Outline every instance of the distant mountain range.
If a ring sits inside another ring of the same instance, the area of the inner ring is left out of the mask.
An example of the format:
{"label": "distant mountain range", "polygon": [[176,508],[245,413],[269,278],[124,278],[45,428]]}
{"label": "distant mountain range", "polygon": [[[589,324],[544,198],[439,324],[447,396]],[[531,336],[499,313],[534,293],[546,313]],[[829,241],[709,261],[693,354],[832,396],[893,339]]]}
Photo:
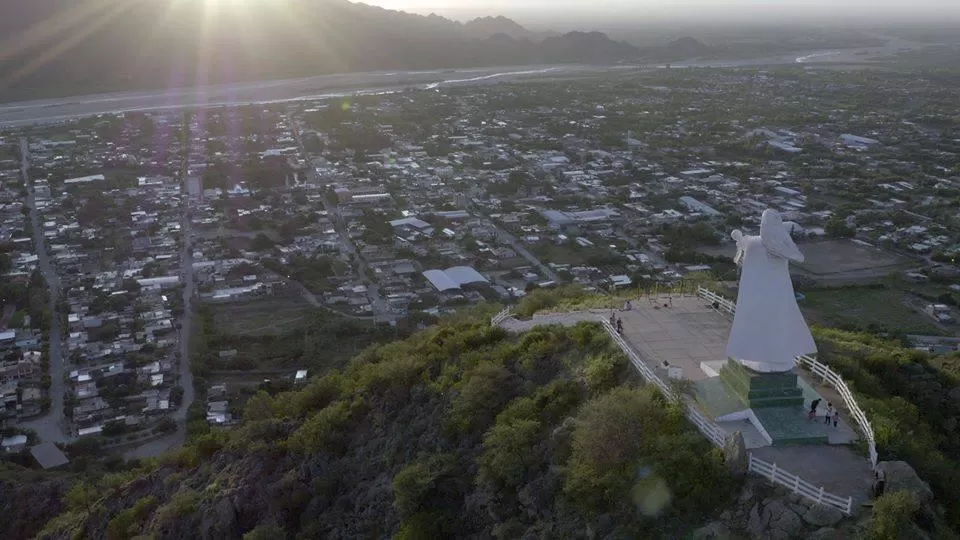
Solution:
{"label": "distant mountain range", "polygon": [[407,70],[543,63],[608,63],[674,59],[697,50],[691,37],[679,41],[677,46],[642,50],[598,32],[574,32],[562,35],[533,32],[505,17],[485,17],[462,24],[436,15],[420,16],[342,0],[272,0],[268,2],[214,2],[171,0],[125,0],[121,2],[79,2],[75,0],[0,0],[0,35],[5,36],[0,43],[0,101],[95,92],[297,77],[340,72],[400,69]]}

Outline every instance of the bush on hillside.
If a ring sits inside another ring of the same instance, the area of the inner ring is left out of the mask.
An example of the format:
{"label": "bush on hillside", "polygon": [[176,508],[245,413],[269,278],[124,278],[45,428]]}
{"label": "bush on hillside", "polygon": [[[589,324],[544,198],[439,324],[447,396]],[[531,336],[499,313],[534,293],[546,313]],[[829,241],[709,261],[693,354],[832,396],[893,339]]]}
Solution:
{"label": "bush on hillside", "polygon": [[876,499],[874,503],[872,523],[868,533],[871,540],[897,540],[908,537],[913,524],[913,519],[919,509],[919,503],[913,493],[905,490],[900,490],[893,492],[889,492]]}

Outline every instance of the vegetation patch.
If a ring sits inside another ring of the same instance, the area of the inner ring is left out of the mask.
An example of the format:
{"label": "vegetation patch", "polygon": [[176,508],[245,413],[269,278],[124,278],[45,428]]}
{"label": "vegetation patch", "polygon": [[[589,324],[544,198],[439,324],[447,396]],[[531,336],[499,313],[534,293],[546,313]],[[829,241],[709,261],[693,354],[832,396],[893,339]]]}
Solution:
{"label": "vegetation patch", "polygon": [[800,304],[801,308],[813,319],[828,325],[856,331],[887,332],[905,334],[939,335],[943,333],[931,320],[908,304],[909,296],[900,290],[879,286],[803,290],[805,298]]}

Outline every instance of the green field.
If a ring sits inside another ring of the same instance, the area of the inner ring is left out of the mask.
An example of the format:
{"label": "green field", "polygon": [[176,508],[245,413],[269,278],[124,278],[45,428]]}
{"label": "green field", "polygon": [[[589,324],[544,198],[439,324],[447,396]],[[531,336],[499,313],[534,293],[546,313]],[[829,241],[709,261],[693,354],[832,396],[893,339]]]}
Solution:
{"label": "green field", "polygon": [[274,299],[240,303],[216,304],[210,306],[217,332],[224,335],[243,336],[276,336],[292,332],[306,326],[310,321],[310,315],[318,312],[306,302],[299,299]]}
{"label": "green field", "polygon": [[[340,316],[323,309],[316,309],[300,298],[274,298],[249,302],[202,305],[197,316],[194,339],[196,358],[203,358],[207,368],[213,372],[249,372],[251,381],[264,378],[264,372],[279,372],[309,369],[313,375],[323,373],[332,367],[340,367],[354,355],[371,344],[396,337],[398,331],[386,325],[375,325],[369,321],[360,321]],[[219,352],[236,349],[236,356],[228,359],[219,358]]]}
{"label": "green field", "polygon": [[799,303],[810,322],[830,326],[846,326],[859,328],[865,330],[871,328],[900,333],[931,334],[938,335],[945,333],[934,322],[911,306],[911,296],[901,290],[889,288],[855,287],[802,291],[806,298]]}

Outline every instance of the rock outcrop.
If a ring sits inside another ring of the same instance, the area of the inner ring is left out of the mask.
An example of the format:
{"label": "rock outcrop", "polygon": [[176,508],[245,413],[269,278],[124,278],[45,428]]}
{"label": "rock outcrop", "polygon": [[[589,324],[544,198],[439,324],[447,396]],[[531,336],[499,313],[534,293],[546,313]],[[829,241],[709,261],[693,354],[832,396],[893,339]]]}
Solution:
{"label": "rock outcrop", "polygon": [[907,463],[903,461],[887,461],[878,463],[878,468],[885,473],[886,481],[885,491],[889,492],[901,490],[907,490],[914,494],[922,507],[928,505],[934,500],[934,495],[929,485],[919,477],[913,468]]}
{"label": "rock outcrop", "polygon": [[854,520],[850,519],[837,509],[820,505],[782,489],[773,487],[756,478],[749,478],[744,484],[736,503],[729,510],[722,512],[717,518],[693,532],[693,538],[705,540],[724,538],[749,538],[759,540],[777,539],[781,540],[814,538],[820,540],[829,540],[852,537],[852,529],[855,525]]}
{"label": "rock outcrop", "polygon": [[723,447],[725,463],[734,475],[738,477],[743,477],[748,473],[749,463],[749,459],[742,432],[738,431],[726,436]]}

